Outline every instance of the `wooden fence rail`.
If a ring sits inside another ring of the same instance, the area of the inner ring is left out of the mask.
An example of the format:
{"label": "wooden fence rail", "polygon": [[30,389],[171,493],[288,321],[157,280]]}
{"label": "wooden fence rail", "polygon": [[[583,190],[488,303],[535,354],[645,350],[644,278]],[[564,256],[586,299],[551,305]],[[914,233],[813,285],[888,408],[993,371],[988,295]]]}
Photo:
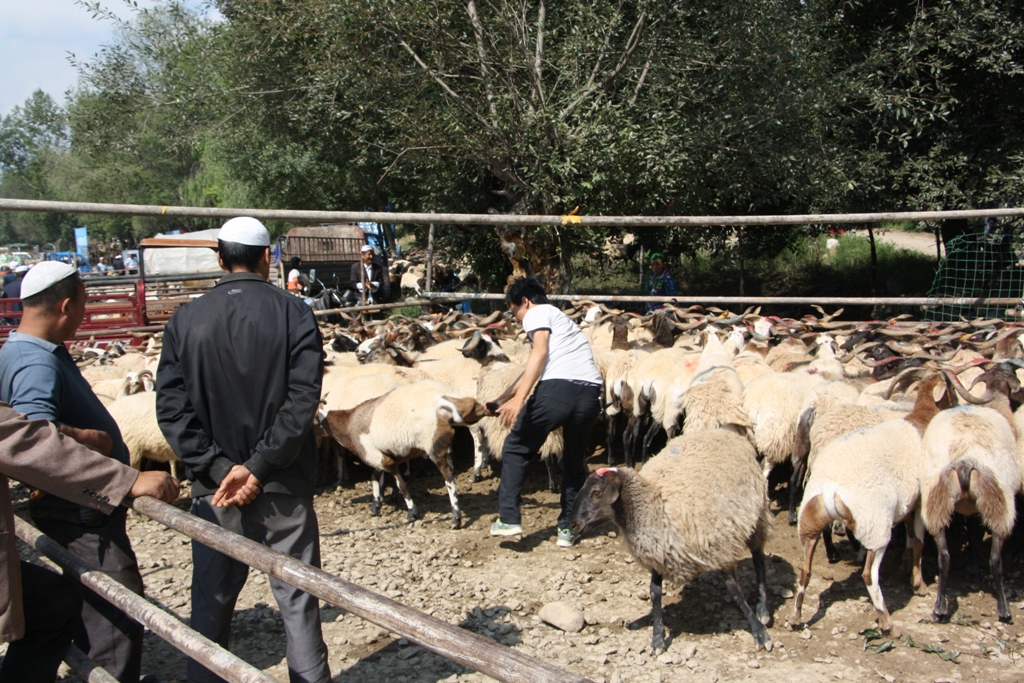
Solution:
{"label": "wooden fence rail", "polygon": [[64,658],[65,663],[87,683],[119,683],[114,676],[98,665],[75,646],[72,644]]}
{"label": "wooden fence rail", "polygon": [[496,679],[510,683],[588,683],[586,679],[471,632],[426,614],[214,525],[150,497],[143,497],[132,501],[134,509],[179,532],[235,559],[384,628],[444,657]]}
{"label": "wooden fence rail", "polygon": [[[196,660],[230,683],[278,683],[275,679],[245,662],[213,642],[197,633],[171,615],[151,604],[143,597],[138,595],[73,554],[20,518],[15,516],[15,528],[18,538],[52,560],[66,571],[78,576],[83,584],[164,639],[191,658]],[[139,498],[136,503],[147,501],[170,507],[151,498]]]}
{"label": "wooden fence rail", "polygon": [[772,226],[783,225],[880,223],[895,221],[930,221],[1024,216],[1024,208],[927,211],[884,212],[837,214],[719,216],[638,216],[536,215],[444,213],[284,210],[248,208],[223,208],[65,202],[0,198],[0,211],[16,211],[166,217],[215,218],[227,219],[238,216],[249,216],[259,219],[310,222],[375,222],[384,223],[494,226],[503,225],[528,227],[571,223],[588,226],[619,227],[723,226]]}

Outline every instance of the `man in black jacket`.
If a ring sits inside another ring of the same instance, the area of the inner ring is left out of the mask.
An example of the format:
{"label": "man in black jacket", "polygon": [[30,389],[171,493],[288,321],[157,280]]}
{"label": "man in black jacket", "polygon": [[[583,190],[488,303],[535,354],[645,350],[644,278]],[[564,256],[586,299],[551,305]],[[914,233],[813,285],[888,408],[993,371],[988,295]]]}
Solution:
{"label": "man in black jacket", "polygon": [[[369,245],[363,245],[361,249],[361,262],[352,264],[350,276],[351,285],[360,295],[360,300],[365,302],[365,304],[382,303],[384,299],[384,278],[383,267],[374,257],[373,248]],[[365,294],[365,298],[361,295]]]}
{"label": "man in black jacket", "polygon": [[[185,465],[192,484],[192,514],[313,565],[320,566],[318,527],[312,503],[318,456],[311,424],[319,403],[323,365],[321,336],[311,308],[303,301],[269,284],[269,233],[258,220],[237,217],[224,224],[218,237],[220,266],[229,272],[212,290],[177,311],[166,327],[157,377],[157,415],[161,430]],[[234,605],[247,577],[248,567],[202,544],[193,541],[192,628],[227,648]],[[331,679],[316,598],[275,579],[270,580],[286,629],[289,675],[292,682],[326,683]],[[191,659],[187,670],[190,683],[221,680]]]}

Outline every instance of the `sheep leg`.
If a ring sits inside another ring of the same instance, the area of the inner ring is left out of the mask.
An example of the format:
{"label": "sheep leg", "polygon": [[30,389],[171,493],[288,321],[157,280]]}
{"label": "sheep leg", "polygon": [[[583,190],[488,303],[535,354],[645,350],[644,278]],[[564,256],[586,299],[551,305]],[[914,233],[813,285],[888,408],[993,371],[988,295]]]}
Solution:
{"label": "sheep leg", "polygon": [[486,463],[488,455],[486,451],[486,447],[482,431],[478,425],[468,427],[474,443],[474,468],[471,477],[471,482],[475,483],[481,480],[482,476],[482,468]]}
{"label": "sheep leg", "polygon": [[789,485],[789,510],[788,521],[790,526],[795,526],[797,523],[797,507],[802,498],[804,480],[806,473],[806,459],[793,460],[793,471]]}
{"label": "sheep leg", "polygon": [[370,510],[371,516],[379,516],[381,511],[382,503],[382,490],[384,477],[386,473],[382,471],[376,476],[372,478],[372,500]]}
{"label": "sheep leg", "polygon": [[457,495],[455,479],[453,474],[454,470],[453,463],[450,453],[438,461],[437,465],[444,479],[446,488],[449,496],[452,510],[452,517],[451,526],[454,530],[460,528],[462,518]]}
{"label": "sheep leg", "polygon": [[927,592],[927,587],[923,579],[921,568],[921,563],[924,545],[924,523],[919,510],[915,514],[913,520],[908,518],[905,523],[907,538],[905,556],[905,563],[909,565],[909,570],[911,574],[911,584],[917,596],[924,596]]}
{"label": "sheep leg", "polygon": [[868,591],[871,600],[876,610],[879,627],[882,631],[897,639],[900,631],[893,625],[884,601],[879,584],[879,572],[885,550],[884,546],[879,550],[868,550],[864,570],[862,576]]}
{"label": "sheep leg", "polygon": [[814,552],[823,530],[831,524],[831,519],[820,495],[816,495],[805,505],[801,514],[799,533],[804,552],[804,559],[801,569],[798,588],[794,605],[794,611],[789,623],[790,629],[796,629],[801,621],[802,606],[811,573]]}
{"label": "sheep leg", "polygon": [[411,523],[416,520],[418,516],[418,512],[412,499],[405,481],[400,472],[399,468],[395,468],[392,473],[394,477],[399,490],[408,508],[408,512],[406,522]]}
{"label": "sheep leg", "polygon": [[661,426],[658,423],[652,420],[651,424],[644,437],[642,445],[642,455],[641,462],[644,463],[648,460],[650,453],[650,447]]}
{"label": "sheep leg", "polygon": [[946,591],[950,561],[950,555],[946,535],[946,529],[942,527],[934,536],[938,551],[939,573],[936,588],[936,601],[932,613],[932,622],[938,622],[944,620],[948,615],[948,602],[946,596]]}
{"label": "sheep leg", "polygon": [[606,416],[606,428],[607,436],[606,445],[607,465],[610,467],[614,466],[616,461],[616,449],[619,439],[618,429],[620,422],[619,414]]}
{"label": "sheep leg", "polygon": [[633,467],[635,463],[635,442],[638,429],[636,416],[631,416],[628,421],[623,431],[623,452],[624,462],[627,467]]}
{"label": "sheep leg", "polygon": [[765,556],[762,548],[756,548],[751,551],[755,571],[756,583],[758,591],[758,601],[756,610],[758,619],[765,627],[771,627],[773,620],[768,603],[768,596],[766,574]]}
{"label": "sheep leg", "polygon": [[664,652],[666,649],[662,607],[663,581],[662,575],[655,571],[651,571],[650,596],[652,608],[652,616],[653,628],[651,648],[651,652],[655,654]]}
{"label": "sheep leg", "polygon": [[1012,623],[1012,619],[1007,600],[1003,582],[1002,549],[1005,540],[1004,536],[993,534],[990,561],[990,565],[994,584],[997,601],[997,611],[999,620],[1004,623]]}
{"label": "sheep leg", "polygon": [[553,492],[558,492],[560,488],[557,482],[557,475],[560,469],[553,453],[544,459],[546,466],[549,480],[548,483],[549,490]]}
{"label": "sheep leg", "polygon": [[770,652],[773,646],[764,624],[758,618],[748,604],[739,586],[735,565],[725,572],[725,582],[729,592],[749,622],[757,649],[763,648]]}
{"label": "sheep leg", "polygon": [[822,538],[824,547],[829,564],[834,564],[839,562],[841,558],[834,544],[832,533],[832,525],[830,522],[822,531]]}

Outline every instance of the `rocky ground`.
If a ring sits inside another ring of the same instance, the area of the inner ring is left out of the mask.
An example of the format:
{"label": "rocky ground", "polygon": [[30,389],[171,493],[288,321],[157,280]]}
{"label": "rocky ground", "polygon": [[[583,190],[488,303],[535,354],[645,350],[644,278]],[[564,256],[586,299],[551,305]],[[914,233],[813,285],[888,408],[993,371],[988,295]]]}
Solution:
{"label": "rocky ground", "polygon": [[[543,466],[535,467],[524,494],[524,537],[495,539],[486,533],[496,510],[496,477],[471,485],[466,461],[459,457],[459,492],[465,518],[463,530],[449,529],[450,510],[440,474],[433,470],[411,481],[412,493],[424,513],[421,520],[406,526],[404,509],[386,506],[382,517],[369,516],[370,486],[364,475],[353,487],[323,492],[314,500],[321,527],[324,570],[592,680],[616,683],[652,681],[962,681],[1019,681],[1024,673],[1024,565],[1008,557],[1006,568],[1015,624],[998,623],[987,569],[976,579],[969,578],[962,558],[955,559],[950,587],[956,612],[950,624],[934,624],[928,619],[934,595],[915,597],[900,569],[900,546],[891,547],[883,572],[882,588],[902,637],[868,640],[874,614],[848,542],[838,543],[844,560],[831,566],[819,547],[804,613],[810,626],[794,633],[787,629],[800,554],[794,529],[787,525],[785,512],[778,512],[767,566],[775,625],[770,631],[775,649],[757,652],[745,620],[716,575],[705,575],[687,587],[666,583],[666,622],[670,639],[666,654],[650,653],[649,575],[632,561],[611,525],[567,550],[554,543],[558,496],[546,490]],[[321,613],[335,683],[386,679],[398,683],[489,680],[329,604]],[[128,523],[150,599],[186,622],[189,616],[190,548],[188,539],[132,512]],[[282,624],[265,575],[253,571],[237,605],[231,650],[281,681],[288,681]],[[185,657],[147,631],[144,671],[158,674],[162,682],[185,680]],[[587,623],[579,633],[565,633],[539,620],[541,607],[559,601],[581,611]],[[753,598],[753,571],[749,559],[740,565],[740,580]],[[926,555],[925,578],[934,583],[934,546]],[[591,460],[591,469],[601,465],[600,453]]]}

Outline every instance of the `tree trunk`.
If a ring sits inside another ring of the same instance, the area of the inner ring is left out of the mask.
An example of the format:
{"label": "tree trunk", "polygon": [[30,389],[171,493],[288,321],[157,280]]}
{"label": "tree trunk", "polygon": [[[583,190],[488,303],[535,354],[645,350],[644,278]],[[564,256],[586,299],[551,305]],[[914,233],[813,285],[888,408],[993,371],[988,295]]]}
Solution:
{"label": "tree trunk", "polygon": [[877,264],[877,256],[876,245],[873,227],[871,224],[867,224],[867,228],[870,246],[870,266],[871,288],[871,296],[877,296],[876,286]]}
{"label": "tree trunk", "polygon": [[508,282],[524,277],[537,277],[548,293],[564,292],[569,283],[568,264],[563,262],[564,248],[555,229],[547,226],[535,227],[507,226],[495,226],[495,231],[501,242],[501,249],[512,265],[512,273],[509,278]]}

